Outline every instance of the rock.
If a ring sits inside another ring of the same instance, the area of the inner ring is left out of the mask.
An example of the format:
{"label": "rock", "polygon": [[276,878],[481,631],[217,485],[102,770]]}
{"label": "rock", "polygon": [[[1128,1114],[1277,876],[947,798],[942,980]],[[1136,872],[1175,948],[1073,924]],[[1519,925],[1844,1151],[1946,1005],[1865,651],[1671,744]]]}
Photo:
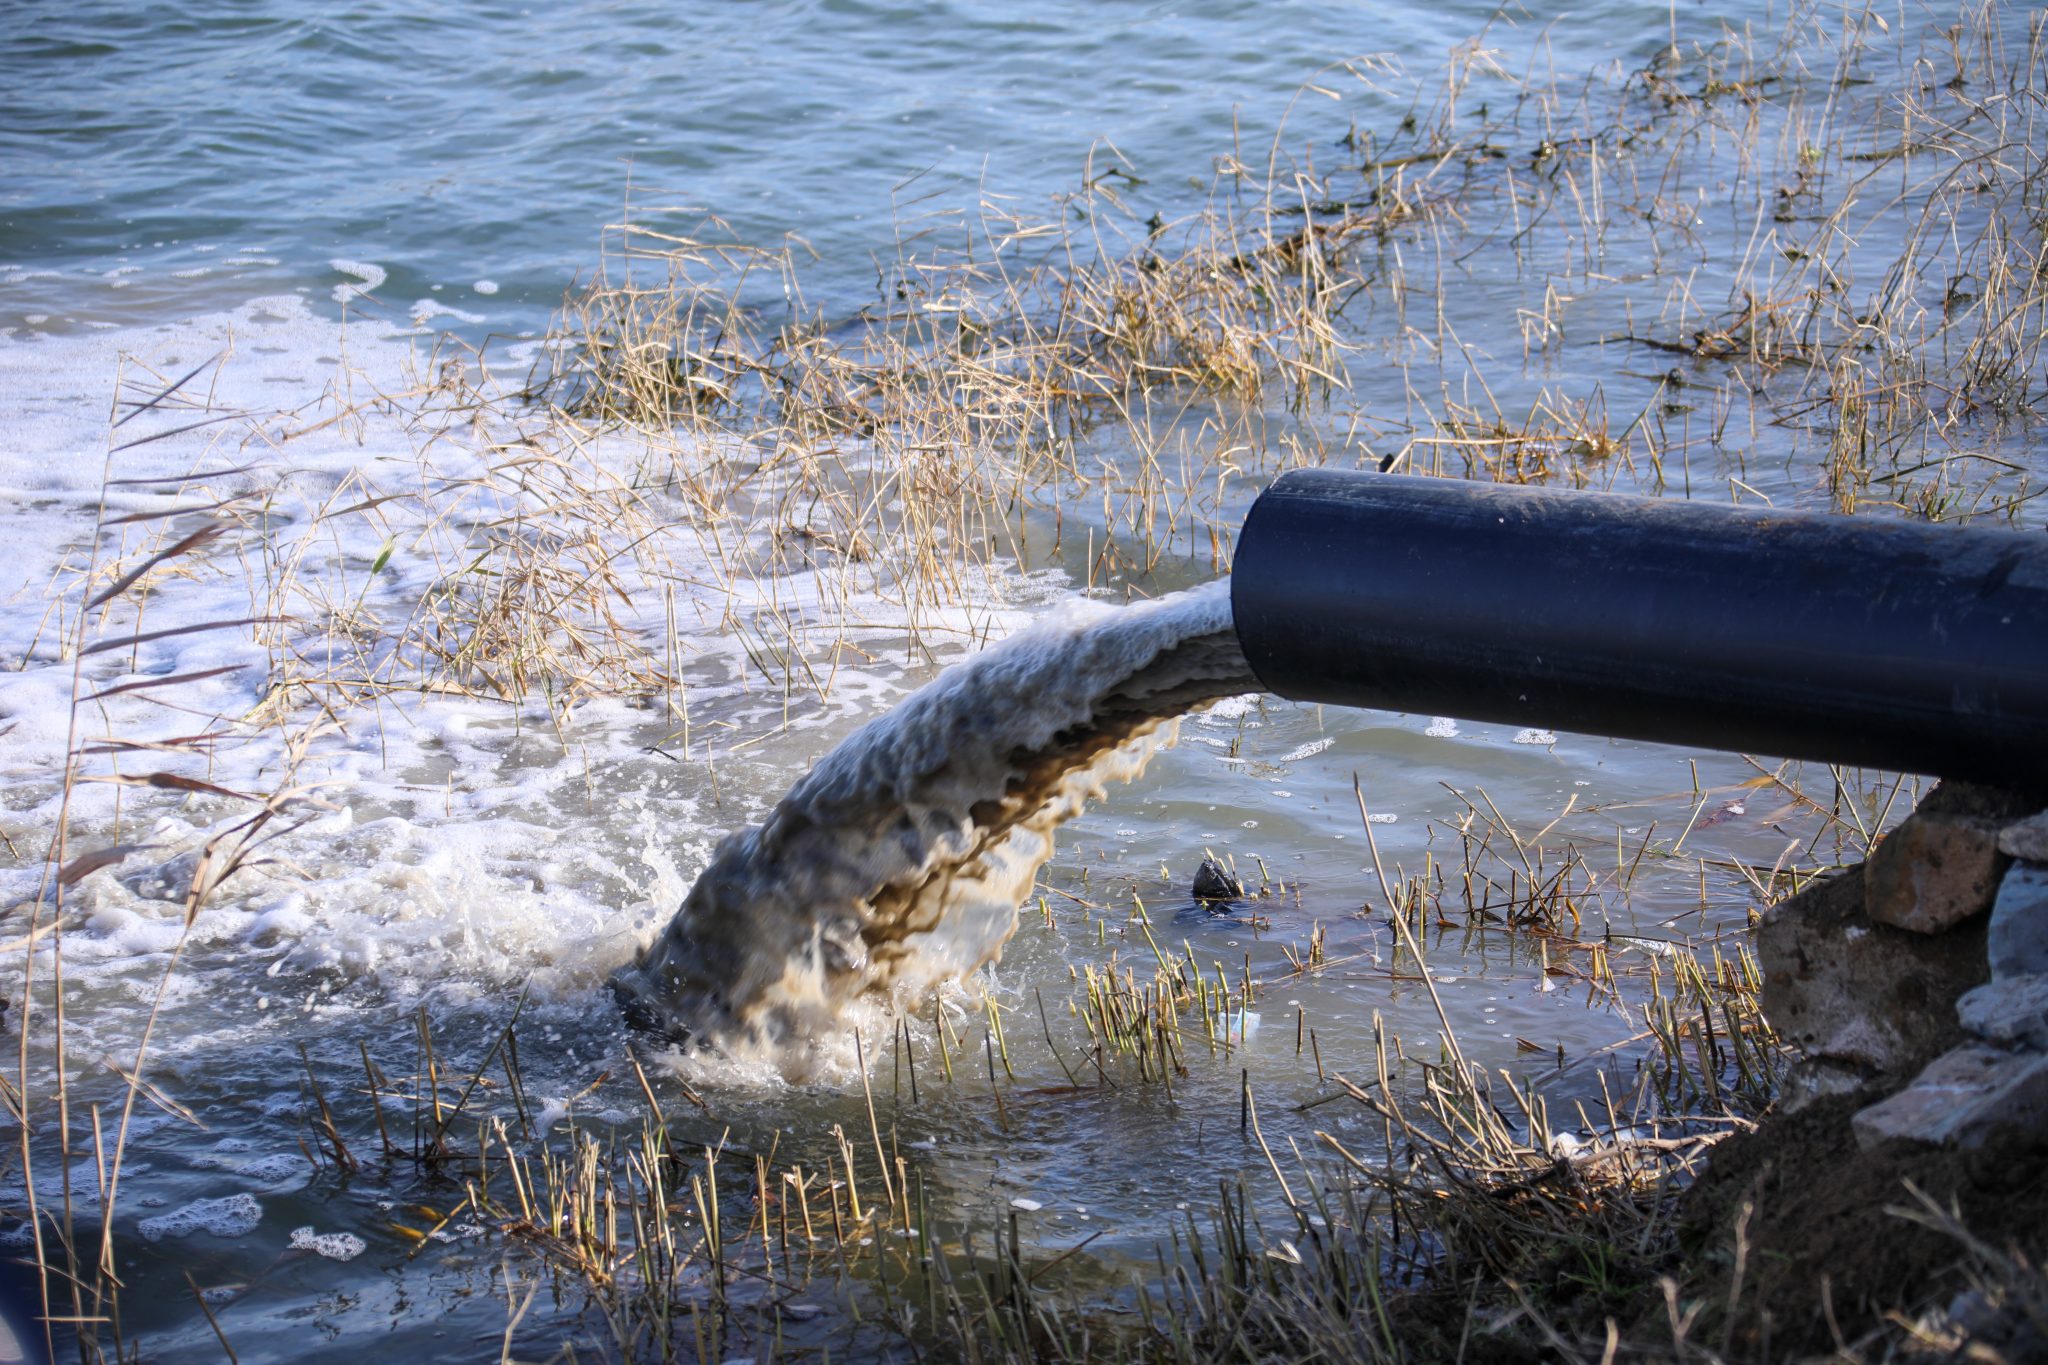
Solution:
{"label": "rock", "polygon": [[1867,1151],[1892,1140],[1976,1148],[2000,1127],[2035,1128],[2048,1119],[2048,1055],[2029,1051],[2015,1053],[1977,1043],[1951,1050],[1932,1063],[1904,1090],[1857,1113],[1850,1122],[1859,1147]]}
{"label": "rock", "polygon": [[2048,793],[2037,790],[2029,792],[2010,787],[1997,787],[1944,778],[1919,802],[1918,811],[1931,814],[1950,814],[1990,819],[2002,827],[2040,810]]}
{"label": "rock", "polygon": [[2022,820],[2008,825],[2001,831],[1998,842],[2000,851],[2012,858],[2048,863],[2048,811],[2042,811]]}
{"label": "rock", "polygon": [[2002,1327],[2002,1316],[1981,1289],[1971,1289],[1959,1294],[1952,1299],[1946,1311],[1946,1316],[1950,1324],[1969,1337],[1985,1337]]}
{"label": "rock", "polygon": [[1874,1082],[1872,1074],[1861,1065],[1825,1057],[1806,1057],[1799,1060],[1785,1073],[1774,1101],[1774,1112],[1788,1115],[1797,1113],[1822,1100],[1863,1090]]}
{"label": "rock", "polygon": [[1986,1041],[2008,1046],[2025,1046],[2048,1052],[2048,975],[2013,976],[1981,985],[1963,995],[1958,1002],[1958,1018],[1964,1029]]}
{"label": "rock", "polygon": [[1922,934],[1939,933],[1990,909],[2009,859],[1998,848],[2001,826],[1996,820],[1974,815],[1921,808],[1875,846],[1864,867],[1865,912],[1872,921]]}
{"label": "rock", "polygon": [[2010,865],[1993,906],[1987,941],[1991,977],[1996,980],[2048,973],[2048,865],[2023,860]]}
{"label": "rock", "polygon": [[1850,869],[1781,903],[1764,917],[1756,941],[1764,978],[1762,1004],[1775,1029],[1810,1055],[1880,1075],[1907,1076],[1965,1037],[1954,1013],[1957,997],[1987,979],[1983,921],[1969,922],[1945,934],[1930,937],[1872,923],[1864,914],[1861,869]]}
{"label": "rock", "polygon": [[1214,860],[1205,858],[1193,881],[1192,893],[1199,900],[1222,901],[1242,898],[1245,894],[1242,884],[1227,872],[1223,866]]}
{"label": "rock", "polygon": [[1972,1349],[1955,1351],[1942,1358],[2012,1362],[2038,1362],[2048,1358],[2048,1336],[2044,1336],[2043,1328],[2029,1313],[2025,1297],[2008,1292],[1988,1295],[1983,1288],[1974,1288],[1954,1297],[1945,1313],[1946,1324],[1963,1338],[1961,1345]]}

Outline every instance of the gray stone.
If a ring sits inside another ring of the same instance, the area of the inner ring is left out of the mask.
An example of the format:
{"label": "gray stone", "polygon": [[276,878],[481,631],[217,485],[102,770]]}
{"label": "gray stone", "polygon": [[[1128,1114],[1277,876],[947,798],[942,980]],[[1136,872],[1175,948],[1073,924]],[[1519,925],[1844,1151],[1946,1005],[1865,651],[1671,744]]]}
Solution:
{"label": "gray stone", "polygon": [[2018,1362],[2038,1362],[2048,1358],[2048,1339],[2028,1311],[2026,1296],[2008,1291],[1988,1293],[1982,1286],[1964,1291],[1953,1298],[1939,1321],[1932,1324],[1938,1332],[1943,1327],[1960,1338],[1941,1359]]}
{"label": "gray stone", "polygon": [[2003,1317],[1981,1289],[1971,1289],[1956,1295],[1947,1308],[1946,1315],[1950,1324],[1969,1337],[1986,1337],[2003,1326]]}
{"label": "gray stone", "polygon": [[1955,1001],[1965,990],[1987,979],[1981,919],[1932,938],[1873,923],[1864,915],[1860,869],[1852,869],[1804,891],[1770,910],[1760,925],[1756,944],[1764,978],[1762,1005],[1776,1030],[1812,1056],[1878,1076],[1905,1077],[1965,1037],[1955,1017]]}
{"label": "gray stone", "polygon": [[1873,1085],[1873,1075],[1860,1065],[1824,1057],[1805,1057],[1794,1063],[1783,1076],[1774,1103],[1775,1113],[1795,1114],[1824,1099],[1855,1093]]}
{"label": "gray stone", "polygon": [[1964,1028],[1981,1039],[2006,1046],[2024,1046],[2048,1052],[2048,975],[2028,975],[1996,980],[1967,992],[1958,1001],[1958,1018]]}
{"label": "gray stone", "polygon": [[2009,859],[1999,851],[2000,822],[1977,815],[1922,808],[1875,845],[1864,868],[1865,912],[1872,921],[1923,934],[1939,933],[1990,909]]}
{"label": "gray stone", "polygon": [[2014,1053],[1978,1043],[1952,1050],[1934,1061],[1907,1088],[1857,1113],[1850,1122],[1859,1147],[1867,1151],[1891,1141],[1970,1147],[1980,1146],[1995,1130],[2007,1127],[2036,1128],[2048,1119],[2048,1055],[2029,1051]]}
{"label": "gray stone", "polygon": [[1994,904],[1986,946],[1993,980],[2048,973],[2048,865],[2025,861],[2015,862],[2007,871]]}
{"label": "gray stone", "polygon": [[2006,826],[2000,833],[1998,844],[2001,851],[2010,857],[2044,863],[2048,863],[2048,811],[2043,811]]}

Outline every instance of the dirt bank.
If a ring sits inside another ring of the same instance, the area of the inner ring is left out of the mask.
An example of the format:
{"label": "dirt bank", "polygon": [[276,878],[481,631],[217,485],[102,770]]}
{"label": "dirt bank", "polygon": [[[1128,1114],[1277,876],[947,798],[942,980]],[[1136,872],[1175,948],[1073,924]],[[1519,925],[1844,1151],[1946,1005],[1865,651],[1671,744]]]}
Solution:
{"label": "dirt bank", "polygon": [[1863,1153],[1851,1135],[1850,1118],[1863,1101],[1847,1095],[1822,1101],[1719,1144],[1707,1169],[1680,1200],[1678,1256],[1691,1271],[1685,1288],[1711,1306],[1700,1320],[1709,1341],[1719,1341],[1735,1285],[1737,1233],[1747,1242],[1746,1264],[1729,1340],[1738,1358],[1775,1359],[1874,1344],[1872,1338],[1904,1335],[1886,1327],[1886,1314],[1945,1305],[1971,1285],[1972,1256],[1953,1236],[1901,1216],[1893,1210],[1920,1207],[1907,1182],[1959,1216],[1973,1235],[1999,1252],[2016,1249],[2036,1266],[2048,1244],[2048,1134],[2006,1129],[1970,1151],[1893,1144]]}

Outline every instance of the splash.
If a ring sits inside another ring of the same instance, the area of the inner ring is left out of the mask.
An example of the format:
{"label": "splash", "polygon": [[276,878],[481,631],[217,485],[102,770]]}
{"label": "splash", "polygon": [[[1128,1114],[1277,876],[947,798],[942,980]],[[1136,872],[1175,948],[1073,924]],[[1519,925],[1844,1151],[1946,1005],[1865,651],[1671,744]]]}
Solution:
{"label": "splash", "polygon": [[725,838],[667,929],[612,979],[628,1017],[639,1027],[736,1051],[776,1048],[826,1031],[851,1002],[875,992],[923,990],[998,959],[1038,870],[1052,854],[1054,830],[1114,778],[1130,780],[1168,738],[1176,717],[1209,701],[1257,689],[1232,629],[1227,581],[1124,608],[1079,601],[942,675],[899,707],[858,729],[795,784],[761,825]]}

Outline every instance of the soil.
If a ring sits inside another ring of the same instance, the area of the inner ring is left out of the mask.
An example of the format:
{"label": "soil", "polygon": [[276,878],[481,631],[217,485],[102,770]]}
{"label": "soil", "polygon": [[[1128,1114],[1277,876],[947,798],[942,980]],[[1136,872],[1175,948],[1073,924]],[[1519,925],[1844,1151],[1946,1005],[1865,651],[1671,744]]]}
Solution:
{"label": "soil", "polygon": [[[1852,1137],[1848,1120],[1872,1095],[1833,1097],[1719,1143],[1701,1177],[1677,1200],[1675,1235],[1649,1257],[1604,1248],[1605,1277],[1587,1277],[1583,1248],[1518,1277],[1525,1298],[1584,1361],[1607,1358],[1607,1323],[1616,1323],[1613,1360],[1722,1360],[1734,1365],[1795,1360],[1987,1360],[2016,1364],[2047,1359],[2039,1333],[1980,1356],[1916,1348],[1900,1322],[1948,1305],[1971,1287],[1972,1253],[1954,1238],[1889,1210],[1919,1207],[1906,1182],[1955,1210],[1972,1236],[2000,1252],[2018,1251],[2037,1267],[2048,1250],[2048,1133],[2006,1130],[1972,1151],[1894,1144],[1865,1154]],[[1411,1360],[1458,1359],[1473,1365],[1563,1357],[1548,1333],[1519,1311],[1506,1285],[1486,1276],[1476,1290],[1470,1282],[1432,1286],[1398,1297],[1389,1307],[1394,1328]],[[1682,1312],[1699,1305],[1677,1348],[1662,1284],[1665,1276],[1676,1283]],[[1732,1312],[1736,1233],[1744,1213],[1745,1268]]]}
{"label": "soil", "polygon": [[1916,1205],[1906,1181],[1947,1207],[1954,1205],[1971,1234],[2001,1251],[2016,1247],[2036,1265],[2048,1241],[2048,1133],[2007,1129],[1974,1150],[1942,1150],[1894,1142],[1866,1154],[1851,1136],[1849,1119],[1869,1097],[1845,1096],[1819,1102],[1794,1115],[1770,1118],[1754,1132],[1725,1140],[1680,1203],[1680,1261],[1695,1270],[1684,1296],[1725,1305],[1731,1285],[1735,1228],[1747,1205],[1748,1265],[1732,1337],[1736,1355],[1765,1360],[1829,1352],[1879,1330],[1888,1311],[1944,1305],[1968,1286],[1969,1251],[1950,1236],[1887,1211]]}

